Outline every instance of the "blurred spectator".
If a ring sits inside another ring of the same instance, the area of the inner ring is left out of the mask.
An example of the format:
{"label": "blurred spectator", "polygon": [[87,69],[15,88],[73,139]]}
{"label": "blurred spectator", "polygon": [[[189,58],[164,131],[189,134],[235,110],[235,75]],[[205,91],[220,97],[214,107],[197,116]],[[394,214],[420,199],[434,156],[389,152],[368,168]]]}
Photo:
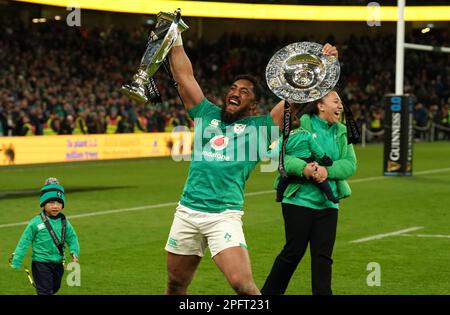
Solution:
{"label": "blurred spectator", "polygon": [[125,112],[121,117],[121,118],[118,123],[116,133],[133,133],[134,131],[134,124],[130,117],[129,113],[127,112]]}
{"label": "blurred spectator", "polygon": [[415,106],[413,117],[415,126],[419,128],[415,129],[416,133],[415,138],[421,140],[425,139],[426,134],[426,130],[424,128],[428,127],[429,115],[428,111],[421,102],[418,102]]}
{"label": "blurred spectator", "polygon": [[369,136],[369,141],[377,141],[382,139],[382,136],[381,131],[383,130],[384,126],[384,111],[381,107],[377,107],[372,109],[371,108],[369,119],[369,129],[371,133],[372,133],[370,138]]}
{"label": "blurred spectator", "polygon": [[441,108],[438,114],[437,124],[443,128],[441,128],[437,127],[436,132],[436,138],[439,140],[450,140],[450,109],[448,104],[444,104]]}
{"label": "blurred spectator", "polygon": [[74,119],[72,115],[67,115],[62,121],[58,134],[61,135],[68,135],[73,134],[73,132],[75,125]]}
{"label": "blurred spectator", "polygon": [[117,110],[115,107],[111,107],[110,110],[110,116],[109,114],[106,118],[106,132],[109,134],[115,133],[117,132],[118,124],[121,119],[121,118],[118,114]]}
{"label": "blurred spectator", "polygon": [[60,127],[60,119],[57,114],[53,113],[52,113],[46,121],[43,127],[43,134],[46,135],[56,135],[59,133]]}
{"label": "blurred spectator", "polygon": [[76,119],[75,120],[74,129],[73,134],[87,134],[88,132],[86,121],[86,110],[85,112],[83,108],[81,108],[78,110],[78,114]]}
{"label": "blurred spectator", "polygon": [[7,119],[3,112],[3,108],[1,106],[0,108],[0,136],[8,136],[8,126]]}

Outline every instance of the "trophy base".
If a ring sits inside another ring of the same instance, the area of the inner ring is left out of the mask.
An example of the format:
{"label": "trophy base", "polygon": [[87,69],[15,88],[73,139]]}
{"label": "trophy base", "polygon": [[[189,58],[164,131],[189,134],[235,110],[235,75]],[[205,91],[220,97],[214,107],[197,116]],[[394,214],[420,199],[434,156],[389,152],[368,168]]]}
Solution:
{"label": "trophy base", "polygon": [[144,89],[135,86],[129,85],[123,85],[119,91],[124,95],[131,99],[136,101],[140,103],[146,103],[148,102],[148,98],[145,94],[145,93]]}

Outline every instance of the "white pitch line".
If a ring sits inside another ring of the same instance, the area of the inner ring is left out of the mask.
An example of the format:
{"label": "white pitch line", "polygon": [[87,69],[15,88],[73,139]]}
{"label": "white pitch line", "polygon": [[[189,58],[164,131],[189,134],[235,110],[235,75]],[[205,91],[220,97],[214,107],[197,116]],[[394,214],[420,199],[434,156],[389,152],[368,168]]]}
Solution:
{"label": "white pitch line", "polygon": [[421,229],[423,229],[423,227],[410,227],[412,228],[403,229],[401,230],[388,233],[380,234],[367,237],[351,241],[348,243],[359,243],[374,240],[380,239],[391,236],[398,235],[409,232],[414,231]]}
{"label": "white pitch line", "polygon": [[450,238],[450,235],[434,235],[420,234],[415,235],[418,237],[429,237],[444,238]]}
{"label": "white pitch line", "polygon": [[[78,215],[68,216],[69,219],[76,218],[94,216],[116,213],[135,211],[145,210],[146,209],[159,208],[167,206],[172,206],[177,205],[177,202],[170,202],[168,203],[156,204],[137,207],[131,208],[126,208],[118,209],[87,213]],[[370,181],[393,178],[394,177],[380,176],[371,177],[349,180],[349,183],[354,183]],[[445,172],[450,171],[450,168],[442,168],[444,169],[439,169],[423,171],[414,173],[414,175],[424,175],[428,174]],[[265,190],[261,191],[246,193],[245,196],[254,196],[267,194],[276,192],[274,190]],[[7,224],[1,224],[0,228],[27,225],[29,221],[24,221],[22,222],[13,223]]]}
{"label": "white pitch line", "polygon": [[142,206],[130,208],[126,208],[111,210],[102,211],[98,212],[88,213],[76,215],[69,216],[67,217],[71,219],[75,218],[86,217],[101,215],[117,213],[125,212],[138,211],[146,209],[160,208],[168,206],[175,206],[179,203],[175,202],[168,202],[170,203],[165,203],[153,205]]}
{"label": "white pitch line", "polygon": [[413,175],[424,175],[437,173],[446,172],[450,171],[450,168],[443,168],[439,169],[435,169],[423,171],[413,173]]}
{"label": "white pitch line", "polygon": [[421,234],[402,234],[401,236],[419,237],[432,238],[450,238],[450,235],[437,235]]}
{"label": "white pitch line", "polygon": [[[386,179],[391,179],[396,177],[392,176],[375,176],[373,177],[369,177],[357,179],[349,180],[349,183],[354,183],[370,181]],[[448,172],[450,171],[450,168],[443,168],[441,169],[437,169],[422,171],[418,172],[414,172],[413,175],[425,175],[437,173]]]}
{"label": "white pitch line", "polygon": [[0,225],[0,228],[9,227],[19,226],[23,225],[27,225],[29,221],[24,221],[22,222],[12,223],[8,224],[4,224]]}
{"label": "white pitch line", "polygon": [[[168,202],[170,203],[166,203],[151,205],[144,206],[129,208],[125,208],[109,210],[104,211],[94,212],[76,215],[66,216],[70,219],[85,217],[95,216],[102,215],[117,213],[136,211],[155,208],[160,208],[168,206],[176,206],[178,202]],[[21,222],[8,224],[4,224],[0,225],[0,228],[6,227],[10,227],[24,225],[28,224],[28,221],[24,221],[26,222]]]}
{"label": "white pitch line", "polygon": [[247,193],[246,192],[245,196],[254,196],[266,194],[273,193],[275,194],[275,190],[266,190],[264,191],[253,192]]}

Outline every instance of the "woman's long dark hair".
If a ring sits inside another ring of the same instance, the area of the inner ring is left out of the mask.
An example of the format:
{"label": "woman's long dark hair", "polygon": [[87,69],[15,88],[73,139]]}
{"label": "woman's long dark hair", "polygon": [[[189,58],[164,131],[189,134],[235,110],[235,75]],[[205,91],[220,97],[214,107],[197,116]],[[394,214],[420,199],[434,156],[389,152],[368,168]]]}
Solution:
{"label": "woman's long dark hair", "polygon": [[339,91],[337,87],[336,87],[331,90],[325,95],[321,98],[319,99],[308,103],[298,112],[297,117],[299,117],[299,118],[304,114],[315,115],[319,115],[319,110],[317,105],[322,102],[325,97],[332,92],[335,92],[339,94]]}
{"label": "woman's long dark hair", "polygon": [[[354,120],[353,115],[349,106],[343,103],[342,102],[344,112],[341,117],[341,121],[346,125],[347,131],[347,143],[357,144],[360,138],[360,133],[359,129]],[[339,96],[339,91],[338,86],[329,91],[326,95],[319,99],[309,103],[304,107],[300,110],[297,116],[299,118],[304,114],[315,115],[319,115],[319,110],[317,105],[322,102],[325,97],[332,92],[336,92]]]}

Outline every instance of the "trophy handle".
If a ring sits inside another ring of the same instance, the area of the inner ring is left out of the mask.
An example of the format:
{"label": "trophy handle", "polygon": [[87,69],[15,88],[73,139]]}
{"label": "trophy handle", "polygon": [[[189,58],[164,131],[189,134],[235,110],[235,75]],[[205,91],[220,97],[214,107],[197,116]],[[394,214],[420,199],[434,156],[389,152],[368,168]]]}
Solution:
{"label": "trophy handle", "polygon": [[174,21],[177,25],[179,24],[181,17],[181,9],[179,8],[177,8],[175,12],[175,16],[176,14]]}
{"label": "trophy handle", "polygon": [[154,75],[169,52],[172,47],[178,36],[178,23],[180,19],[181,15],[178,11],[178,13],[168,30],[166,35],[162,41],[160,45],[153,56],[153,58],[149,64],[146,70],[148,76],[150,77]]}
{"label": "trophy handle", "polygon": [[177,21],[178,27],[179,32],[181,33],[189,29],[189,27],[181,18],[181,10],[179,7],[174,13],[166,12],[162,12],[158,13],[157,18],[159,20],[164,20],[170,23],[176,19],[178,14],[180,14],[180,19]]}

